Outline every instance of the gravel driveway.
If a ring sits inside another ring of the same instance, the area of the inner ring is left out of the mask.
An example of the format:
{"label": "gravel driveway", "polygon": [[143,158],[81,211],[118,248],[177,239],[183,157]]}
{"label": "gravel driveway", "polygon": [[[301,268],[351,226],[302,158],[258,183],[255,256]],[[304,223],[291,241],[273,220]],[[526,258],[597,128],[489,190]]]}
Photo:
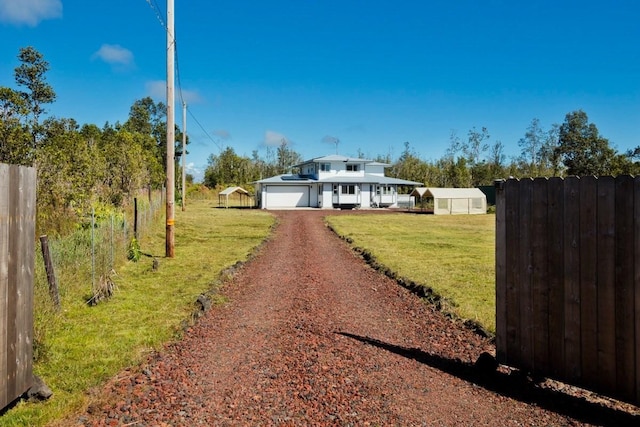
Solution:
{"label": "gravel driveway", "polygon": [[92,426],[471,426],[621,425],[640,422],[632,414],[585,401],[582,397],[535,386],[521,376],[500,370],[492,374],[480,374],[473,364],[482,352],[496,352],[492,343],[440,313],[391,280],[367,266],[351,249],[324,225],[321,211],[285,211],[274,212],[280,222],[273,235],[254,259],[242,267],[222,291],[228,302],[207,312],[182,338],[151,357],[144,365],[119,374],[102,391],[108,403],[94,404],[77,421],[77,425]]}

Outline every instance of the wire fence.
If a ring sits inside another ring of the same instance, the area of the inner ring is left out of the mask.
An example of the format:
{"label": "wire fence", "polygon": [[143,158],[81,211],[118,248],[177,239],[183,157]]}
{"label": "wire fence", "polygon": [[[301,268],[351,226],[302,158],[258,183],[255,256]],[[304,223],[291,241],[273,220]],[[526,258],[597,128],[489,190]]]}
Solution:
{"label": "wire fence", "polygon": [[[49,252],[60,294],[63,298],[68,291],[81,292],[86,289],[87,302],[95,293],[116,271],[118,266],[126,262],[128,250],[134,238],[139,239],[149,232],[154,221],[161,212],[164,201],[164,193],[159,191],[142,194],[126,208],[119,212],[101,213],[92,212],[89,217],[84,219],[83,225],[70,235],[60,238],[48,237]],[[36,295],[49,294],[51,277],[48,278],[42,251],[39,247],[36,251],[35,272],[35,281]]]}

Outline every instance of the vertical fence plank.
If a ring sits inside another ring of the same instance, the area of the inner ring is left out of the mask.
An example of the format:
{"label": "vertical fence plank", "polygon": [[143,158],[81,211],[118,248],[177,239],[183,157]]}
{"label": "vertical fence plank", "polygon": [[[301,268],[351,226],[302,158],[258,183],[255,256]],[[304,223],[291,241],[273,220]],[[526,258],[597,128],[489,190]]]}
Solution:
{"label": "vertical fence plank", "polygon": [[7,388],[6,386],[8,377],[7,364],[7,353],[8,343],[7,330],[6,326],[9,320],[8,315],[8,284],[9,280],[8,276],[9,242],[8,234],[9,228],[9,165],[0,164],[0,409],[5,406],[13,399],[8,397]]}
{"label": "vertical fence plank", "polygon": [[11,165],[0,165],[0,222],[0,327],[1,331],[0,336],[0,410],[28,390],[32,382],[33,299],[33,274],[35,238],[35,186],[36,176],[35,169]]}
{"label": "vertical fence plank", "polygon": [[532,215],[531,211],[532,207],[533,183],[533,179],[523,179],[520,181],[518,214],[519,218],[518,261],[519,279],[518,288],[519,295],[520,351],[522,366],[528,372],[533,371],[533,311],[532,288],[533,265],[531,244],[532,238]]}
{"label": "vertical fence plank", "polygon": [[598,371],[597,366],[597,306],[598,302],[597,295],[597,269],[598,259],[596,234],[597,226],[597,179],[593,177],[582,177],[580,181],[580,284],[581,360],[582,384],[593,389],[597,384]]}
{"label": "vertical fence plank", "polygon": [[599,177],[598,182],[598,196],[597,207],[598,211],[597,230],[598,259],[597,270],[598,292],[598,308],[597,312],[598,322],[598,388],[607,394],[614,393],[616,388],[615,347],[615,264],[613,254],[615,254],[615,183],[613,177]]}
{"label": "vertical fence plank", "polygon": [[615,239],[616,243],[615,258],[615,301],[616,309],[615,313],[616,347],[616,373],[617,389],[621,398],[627,400],[635,398],[635,367],[634,296],[634,262],[633,219],[632,215],[634,206],[633,193],[633,179],[630,175],[617,176],[615,183],[615,203],[616,207],[615,218]]}
{"label": "vertical fence plank", "polygon": [[548,195],[547,190],[548,182],[546,178],[536,178],[533,183],[532,206],[532,234],[531,238],[532,258],[532,300],[533,316],[532,323],[534,332],[533,341],[533,362],[534,372],[543,374],[549,371],[549,299],[548,252],[547,225]]}
{"label": "vertical fence plank", "polygon": [[8,232],[10,253],[8,267],[8,271],[9,281],[7,290],[8,298],[7,314],[8,318],[6,329],[8,343],[7,354],[7,393],[10,398],[17,396],[17,373],[18,367],[16,363],[18,350],[16,346],[18,332],[16,323],[17,311],[17,305],[19,265],[20,238],[19,233],[19,189],[17,188],[19,181],[19,167],[12,165],[9,168],[9,180],[10,184],[9,193],[9,227]]}
{"label": "vertical fence plank", "polygon": [[548,251],[549,293],[549,356],[550,372],[553,376],[560,377],[564,372],[564,283],[562,279],[564,274],[563,264],[564,238],[564,201],[563,180],[559,178],[551,178],[549,182],[548,195],[548,225],[547,236],[549,243]]}
{"label": "vertical fence plank", "polygon": [[16,345],[18,349],[17,366],[18,364],[17,381],[18,387],[16,391],[20,396],[32,386],[33,332],[33,310],[35,246],[35,232],[36,174],[34,168],[21,167],[19,175],[20,183],[19,201],[20,205],[19,227],[21,244],[19,277],[18,281],[20,288],[17,298],[17,327],[18,331]]}
{"label": "vertical fence plank", "polygon": [[506,244],[506,263],[507,267],[506,274],[506,318],[507,322],[506,329],[506,350],[507,360],[511,363],[521,364],[520,323],[519,287],[520,277],[518,258],[519,222],[518,192],[519,182],[515,180],[509,180],[505,182]]}
{"label": "vertical fence plank", "polygon": [[506,296],[506,212],[504,191],[505,181],[496,181],[495,185],[496,191],[496,234],[495,261],[496,265],[495,269],[496,279],[496,358],[501,363],[506,363],[507,358],[506,347]]}
{"label": "vertical fence plank", "polygon": [[567,177],[564,182],[564,259],[564,272],[563,276],[564,288],[564,340],[565,354],[564,366],[565,378],[574,383],[581,379],[580,363],[580,339],[581,335],[580,326],[580,257],[579,248],[580,232],[580,179],[576,177]]}

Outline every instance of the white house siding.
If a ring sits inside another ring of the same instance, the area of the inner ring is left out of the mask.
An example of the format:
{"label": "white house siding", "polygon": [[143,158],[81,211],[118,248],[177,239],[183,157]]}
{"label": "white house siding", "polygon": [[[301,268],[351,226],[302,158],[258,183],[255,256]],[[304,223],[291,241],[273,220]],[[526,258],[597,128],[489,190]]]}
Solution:
{"label": "white house siding", "polygon": [[[354,183],[341,183],[339,184],[335,183],[332,198],[332,203],[334,207],[337,207],[345,205],[361,205],[361,185]],[[354,194],[344,193],[344,187],[351,187],[352,185],[354,188]]]}
{"label": "white house siding", "polygon": [[328,183],[320,183],[319,185],[322,189],[322,197],[320,202],[318,206],[325,209],[329,209],[333,208],[332,201],[332,184]]}

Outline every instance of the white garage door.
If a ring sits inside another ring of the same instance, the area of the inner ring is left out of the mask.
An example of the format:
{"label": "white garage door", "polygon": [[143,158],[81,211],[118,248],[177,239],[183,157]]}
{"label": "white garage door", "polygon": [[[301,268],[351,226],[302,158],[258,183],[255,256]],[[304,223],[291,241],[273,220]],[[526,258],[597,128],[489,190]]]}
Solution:
{"label": "white garage door", "polygon": [[266,205],[267,208],[282,208],[305,207],[309,207],[309,186],[267,186]]}

